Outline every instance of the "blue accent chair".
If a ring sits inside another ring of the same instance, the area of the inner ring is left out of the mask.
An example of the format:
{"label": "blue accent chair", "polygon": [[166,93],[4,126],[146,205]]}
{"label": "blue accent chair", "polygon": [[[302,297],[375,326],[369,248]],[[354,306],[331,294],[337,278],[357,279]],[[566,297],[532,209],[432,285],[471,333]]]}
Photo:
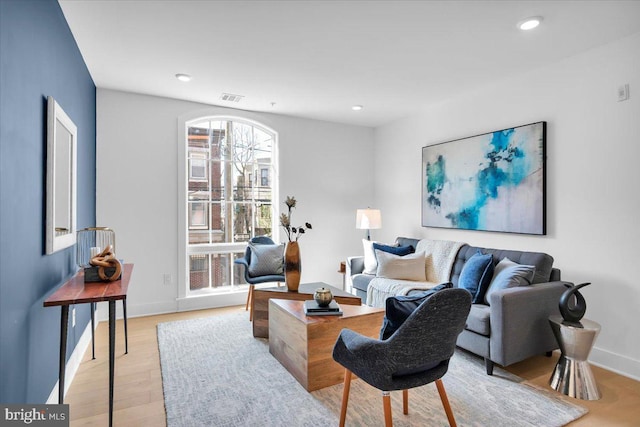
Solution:
{"label": "blue accent chair", "polygon": [[343,329],[337,340],[333,350],[333,359],[345,367],[344,387],[340,420],[340,426],[344,427],[352,373],[372,386],[382,391],[385,422],[386,427],[392,426],[390,390],[403,390],[403,413],[408,415],[408,389],[418,387],[435,381],[450,426],[456,426],[455,420],[441,379],[447,371],[450,359],[454,353],[457,338],[464,328],[471,306],[471,294],[463,289],[455,288],[442,290],[427,298],[388,339],[383,341],[363,336],[349,329]]}
{"label": "blue accent chair", "polygon": [[[243,258],[234,259],[234,264],[243,265],[244,267],[244,276],[245,280],[249,285],[249,290],[245,307],[245,310],[248,310],[252,304],[254,287],[257,284],[261,283],[276,282],[280,287],[280,283],[285,281],[285,275],[275,275],[251,276],[249,272],[249,266],[251,262],[251,250],[248,245]],[[257,236],[249,240],[252,244],[274,244],[274,241],[270,238],[266,236]],[[250,310],[250,321],[252,321],[253,316]]]}

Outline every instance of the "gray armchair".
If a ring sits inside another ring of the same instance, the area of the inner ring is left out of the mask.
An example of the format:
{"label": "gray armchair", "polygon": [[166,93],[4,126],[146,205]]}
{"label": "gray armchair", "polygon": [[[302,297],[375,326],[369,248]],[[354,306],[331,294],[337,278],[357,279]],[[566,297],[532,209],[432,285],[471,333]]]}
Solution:
{"label": "gray armchair", "polygon": [[[254,288],[256,284],[272,282],[276,282],[280,287],[280,283],[285,281],[284,271],[280,271],[276,273],[271,272],[268,274],[252,275],[250,266],[252,265],[252,252],[250,247],[248,246],[245,251],[244,257],[233,260],[235,264],[244,266],[244,278],[249,286],[245,310],[248,310],[252,304]],[[275,244],[272,239],[266,236],[256,236],[250,240],[249,244],[266,245],[273,245]],[[283,270],[284,260],[282,260],[279,270]],[[250,321],[253,320],[253,312],[250,310]]]}
{"label": "gray armchair", "polygon": [[388,339],[383,341],[369,338],[348,329],[343,329],[334,346],[333,359],[345,367],[344,389],[340,421],[340,427],[344,426],[346,415],[352,373],[374,387],[383,391],[383,403],[386,427],[392,426],[391,404],[389,392],[393,390],[403,390],[403,412],[408,415],[408,389],[435,382],[450,425],[456,425],[441,379],[448,370],[449,361],[455,350],[457,337],[464,328],[471,305],[471,297],[469,292],[463,289],[445,289],[427,298]]}

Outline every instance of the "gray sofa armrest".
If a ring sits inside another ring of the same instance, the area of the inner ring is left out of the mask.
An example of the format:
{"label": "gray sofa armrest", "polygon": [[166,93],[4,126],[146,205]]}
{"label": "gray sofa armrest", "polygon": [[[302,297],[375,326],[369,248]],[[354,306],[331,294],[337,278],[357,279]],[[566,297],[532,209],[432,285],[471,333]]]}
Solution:
{"label": "gray sofa armrest", "polygon": [[364,256],[353,256],[347,258],[346,267],[347,274],[350,275],[359,274],[363,272],[364,268]]}
{"label": "gray sofa armrest", "polygon": [[536,354],[542,354],[559,348],[548,321],[550,315],[559,313],[558,303],[561,295],[567,288],[564,281],[555,281],[501,290],[490,295],[490,304],[491,308],[490,317],[491,330],[490,343],[490,359],[499,364],[505,366],[518,362]]}
{"label": "gray sofa armrest", "polygon": [[346,262],[345,285],[345,290],[348,292],[352,292],[353,287],[353,283],[351,278],[353,275],[362,273],[364,269],[364,256],[353,256],[347,258]]}

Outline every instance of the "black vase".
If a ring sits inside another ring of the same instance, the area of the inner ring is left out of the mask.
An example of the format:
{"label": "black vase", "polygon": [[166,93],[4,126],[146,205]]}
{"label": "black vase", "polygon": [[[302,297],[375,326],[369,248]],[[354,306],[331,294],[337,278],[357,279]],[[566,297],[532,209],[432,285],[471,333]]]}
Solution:
{"label": "black vase", "polygon": [[[583,296],[580,294],[579,289],[590,284],[589,282],[571,287],[562,294],[559,301],[559,310],[564,320],[570,322],[580,322],[586,311],[586,302]],[[575,303],[572,305],[573,297],[575,297]]]}

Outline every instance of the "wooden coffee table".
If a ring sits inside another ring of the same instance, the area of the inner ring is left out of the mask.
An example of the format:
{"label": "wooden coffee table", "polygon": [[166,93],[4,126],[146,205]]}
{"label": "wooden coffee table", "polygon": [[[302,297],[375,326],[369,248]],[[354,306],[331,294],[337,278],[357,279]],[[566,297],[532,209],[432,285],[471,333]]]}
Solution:
{"label": "wooden coffee table", "polygon": [[344,367],[333,360],[332,353],[337,338],[343,328],[351,329],[361,334],[374,338],[378,338],[385,311],[383,308],[375,308],[367,306],[341,304],[343,316],[305,316],[303,306],[303,301],[273,299],[269,300],[269,351],[300,383],[308,392],[341,383],[344,379]]}
{"label": "wooden coffee table", "polygon": [[323,287],[330,289],[336,301],[342,305],[362,305],[361,298],[321,282],[300,284],[298,292],[291,292],[285,287],[255,288],[253,294],[252,306],[253,320],[253,337],[269,338],[269,299],[273,298],[291,300],[308,300],[312,299],[316,289]]}

